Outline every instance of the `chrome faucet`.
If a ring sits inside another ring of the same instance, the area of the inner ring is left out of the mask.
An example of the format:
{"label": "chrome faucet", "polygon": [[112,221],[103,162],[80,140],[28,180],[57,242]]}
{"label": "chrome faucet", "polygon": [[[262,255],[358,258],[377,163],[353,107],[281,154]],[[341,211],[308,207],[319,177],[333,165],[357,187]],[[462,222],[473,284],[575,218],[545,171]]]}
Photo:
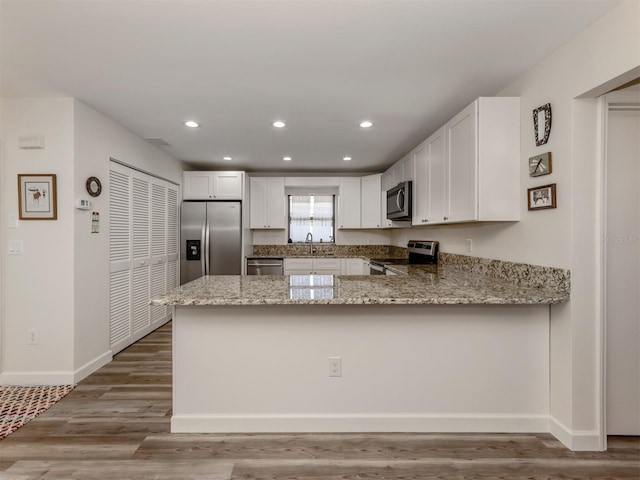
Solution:
{"label": "chrome faucet", "polygon": [[305,242],[305,243],[310,242],[310,253],[312,256],[314,252],[313,249],[313,236],[311,232],[309,232],[306,237]]}

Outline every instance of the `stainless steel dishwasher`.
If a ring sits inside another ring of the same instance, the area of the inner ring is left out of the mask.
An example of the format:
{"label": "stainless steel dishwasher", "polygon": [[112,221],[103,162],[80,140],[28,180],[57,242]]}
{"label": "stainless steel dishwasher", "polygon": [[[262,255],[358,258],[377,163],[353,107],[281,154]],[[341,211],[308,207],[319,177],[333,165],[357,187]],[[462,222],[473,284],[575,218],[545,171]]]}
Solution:
{"label": "stainless steel dishwasher", "polygon": [[283,258],[269,257],[263,257],[255,258],[249,257],[247,260],[247,266],[246,271],[247,275],[283,275],[284,273]]}

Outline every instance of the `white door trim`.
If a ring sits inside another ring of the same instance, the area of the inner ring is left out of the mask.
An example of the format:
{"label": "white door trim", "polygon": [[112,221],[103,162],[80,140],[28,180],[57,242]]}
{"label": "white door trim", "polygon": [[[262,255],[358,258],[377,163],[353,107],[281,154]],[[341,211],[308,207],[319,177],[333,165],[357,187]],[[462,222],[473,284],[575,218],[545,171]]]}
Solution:
{"label": "white door trim", "polygon": [[599,333],[600,340],[599,344],[600,388],[600,406],[599,417],[601,437],[601,442],[604,450],[607,449],[607,360],[607,273],[607,259],[606,236],[608,231],[607,218],[608,197],[607,186],[608,157],[609,115],[610,110],[632,108],[629,104],[635,104],[636,108],[640,108],[637,93],[620,91],[610,93],[599,97],[598,114],[600,136],[599,141],[598,161],[600,171],[602,196],[600,230],[600,235],[602,248],[601,263],[601,308],[599,312]]}

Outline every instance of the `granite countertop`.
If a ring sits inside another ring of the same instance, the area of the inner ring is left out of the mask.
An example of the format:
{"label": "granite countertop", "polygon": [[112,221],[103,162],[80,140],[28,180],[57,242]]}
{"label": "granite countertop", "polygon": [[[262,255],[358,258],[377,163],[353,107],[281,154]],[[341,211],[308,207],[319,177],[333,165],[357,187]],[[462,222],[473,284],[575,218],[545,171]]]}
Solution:
{"label": "granite countertop", "polygon": [[393,267],[406,275],[386,276],[362,276],[302,275],[280,276],[208,276],[195,280],[151,301],[152,305],[275,305],[298,304],[334,304],[338,305],[395,304],[413,305],[428,304],[444,305],[461,304],[555,304],[569,300],[569,290],[565,288],[529,285],[490,276],[487,272],[475,270],[462,265],[442,266],[410,265]]}

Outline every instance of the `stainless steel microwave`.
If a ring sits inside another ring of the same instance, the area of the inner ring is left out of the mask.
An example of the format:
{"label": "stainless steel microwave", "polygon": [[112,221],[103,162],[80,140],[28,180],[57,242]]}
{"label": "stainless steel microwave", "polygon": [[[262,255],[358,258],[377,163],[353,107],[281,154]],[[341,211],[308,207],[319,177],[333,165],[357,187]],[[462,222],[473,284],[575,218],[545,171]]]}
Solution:
{"label": "stainless steel microwave", "polygon": [[411,181],[405,181],[392,188],[387,191],[387,213],[387,219],[394,220],[411,220],[412,211],[411,206],[412,193],[411,190]]}

